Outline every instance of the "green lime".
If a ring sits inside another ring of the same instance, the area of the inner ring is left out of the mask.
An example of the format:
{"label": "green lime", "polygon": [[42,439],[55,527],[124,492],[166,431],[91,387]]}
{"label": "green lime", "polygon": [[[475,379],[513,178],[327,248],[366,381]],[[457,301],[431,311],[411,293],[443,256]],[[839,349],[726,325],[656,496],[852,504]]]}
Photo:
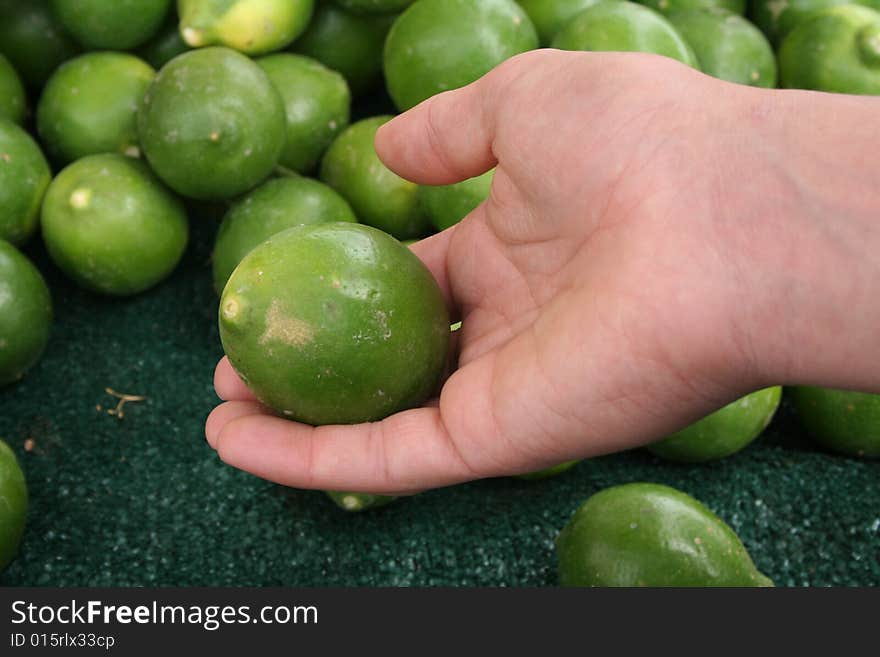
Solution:
{"label": "green lime", "polygon": [[263,69],[280,94],[284,102],[286,115],[286,141],[279,163],[288,169],[302,173],[307,173],[313,170],[337,135],[350,123],[351,96],[344,77],[315,60],[301,55],[283,53],[268,56],[257,60],[257,64]]}
{"label": "green lime", "polygon": [[23,122],[27,108],[25,91],[16,71],[6,57],[0,54],[0,119],[7,119],[19,124]]}
{"label": "green lime", "polygon": [[652,53],[669,57],[696,68],[698,64],[692,49],[667,19],[652,9],[627,1],[604,0],[579,13],[559,31],[553,41],[553,47],[565,50],[606,51],[628,51]]}
{"label": "green lime", "polygon": [[30,135],[16,124],[0,118],[0,209],[0,239],[7,240],[19,246],[31,237],[37,227],[42,200],[51,178],[50,168],[40,148]]}
{"label": "green lime", "polygon": [[538,47],[537,33],[526,13],[512,0],[417,0],[396,20],[387,37],[383,56],[385,77],[389,93],[398,108],[403,111],[440,92],[464,86],[476,80],[505,60],[515,55]]}
{"label": "green lime", "polygon": [[670,13],[667,18],[691,46],[704,73],[731,82],[757,87],[772,88],[776,86],[777,76],[776,59],[771,46],[761,31],[742,16],[720,8],[707,9],[693,9]]}
{"label": "green lime", "polygon": [[359,512],[383,506],[397,499],[397,497],[353,492],[324,491],[338,507],[349,512]]}
{"label": "green lime", "polygon": [[168,276],[181,258],[188,240],[188,222],[181,202],[161,185],[143,162],[115,154],[100,154],[80,159],[60,172],[49,186],[42,210],[42,233],[49,255],[62,270],[85,288],[104,294],[119,296],[133,295],[151,287]]}
{"label": "green lime", "polygon": [[316,7],[315,14],[305,33],[294,42],[291,50],[312,57],[344,76],[353,95],[358,96],[372,88],[382,76],[382,55],[385,38],[396,16],[392,15],[362,16],[350,13],[330,1],[325,0]]}
{"label": "green lime", "polygon": [[749,7],[749,17],[762,31],[774,46],[778,46],[784,37],[797,25],[810,15],[819,10],[835,6],[847,4],[854,4],[861,5],[880,10],[880,0],[751,0]]}
{"label": "green lime", "polygon": [[310,178],[296,177],[283,177],[270,180],[235,202],[227,212],[217,233],[213,254],[213,277],[215,290],[220,294],[233,270],[247,253],[274,234],[295,226],[339,221],[356,222],[356,218],[347,202],[330,187]]}
{"label": "green lime", "polygon": [[355,13],[366,14],[386,14],[401,11],[413,3],[415,0],[335,0],[336,3],[345,9]]}
{"label": "green lime", "polygon": [[554,466],[530,473],[518,475],[516,475],[516,478],[530,481],[537,480],[541,480],[557,476],[568,471],[580,462],[578,459],[561,463]]}
{"label": "green lime", "polygon": [[340,222],[295,227],[276,234],[252,250],[235,269],[221,296],[219,316],[220,338],[231,364],[259,400],[284,416],[313,425],[358,423],[378,420],[392,414],[421,404],[435,392],[445,365],[450,333],[448,315],[440,289],[430,272],[408,248],[384,232],[361,224]]}
{"label": "green lime", "polygon": [[178,0],[178,9],[180,17],[180,32],[186,44],[194,48],[215,45],[226,46],[249,55],[260,55],[279,50],[286,47],[305,30],[311,18],[314,7],[314,0]]}
{"label": "green lime", "polygon": [[382,164],[375,151],[374,142],[376,132],[380,126],[392,117],[380,116],[362,120],[348,127],[333,143],[324,156],[321,168],[321,179],[345,197],[361,222],[380,229],[399,239],[406,239],[423,236],[429,231],[430,225],[418,199],[418,186],[398,176]]}
{"label": "green lime", "polygon": [[162,24],[171,6],[171,0],[50,0],[53,10],[59,21],[74,38],[84,47],[91,50],[126,50],[138,47],[154,36]]}
{"label": "green lime", "polygon": [[0,551],[0,573],[4,570],[17,556],[27,517],[28,497],[26,481],[23,473],[14,453],[7,443],[0,439],[0,503]]}
{"label": "green lime", "polygon": [[818,443],[836,452],[859,457],[880,457],[880,395],[850,391],[817,387],[802,386],[790,388],[792,400],[801,422],[811,437]]}
{"label": "green lime", "polygon": [[60,25],[51,10],[48,0],[0,0],[0,53],[6,56],[14,67],[27,87],[36,93],[40,90],[53,72],[60,64],[77,54],[79,48]]}
{"label": "green lime", "polygon": [[818,11],[801,21],[784,39],[778,53],[780,79],[782,87],[852,94],[880,94],[880,12],[857,5],[842,5]]}
{"label": "green lime", "polygon": [[652,483],[631,483],[607,488],[591,496],[577,510],[556,539],[559,581],[562,586],[634,587],[738,587],[773,586],[772,582],[758,571],[742,542],[731,528],[696,499],[671,487]]}
{"label": "green lime", "polygon": [[724,9],[739,15],[744,15],[747,5],[747,0],[636,0],[641,4],[651,8],[663,14],[669,14],[675,12],[694,9],[708,9],[717,8]]}
{"label": "green lime", "polygon": [[37,107],[37,131],[49,154],[62,165],[89,155],[116,151],[136,158],[140,154],[136,123],[137,107],[155,76],[155,71],[144,61],[130,54],[114,52],[93,52],[71,59],[60,66],[47,83]]}
{"label": "green lime", "polygon": [[772,419],[779,405],[782,392],[781,387],[776,386],[754,392],[731,403],[689,426],[648,447],[649,451],[669,460],[694,463],[720,459],[731,455],[743,449],[760,435]]}
{"label": "green lime", "polygon": [[553,38],[564,25],[582,10],[597,3],[600,0],[518,0],[518,4],[522,7],[534,24],[542,46],[547,46],[551,43]]}
{"label": "green lime", "polygon": [[201,200],[216,200],[234,197],[251,189],[268,177],[276,166],[284,145],[285,115],[282,99],[262,69],[248,57],[228,48],[214,47],[191,51],[178,56],[161,69],[145,95],[137,116],[138,131],[142,148],[152,168],[169,186],[182,195]]}
{"label": "green lime", "polygon": [[178,27],[177,13],[171,13],[172,20],[167,20],[156,35],[139,49],[137,54],[157,70],[161,68],[175,57],[186,52],[191,49],[183,40]]}
{"label": "green lime", "polygon": [[419,198],[425,212],[436,229],[441,231],[456,224],[488,198],[494,174],[494,169],[481,175],[462,182],[444,186],[420,186],[419,191]]}
{"label": "green lime", "polygon": [[[0,239],[0,387],[21,379],[28,370],[36,364],[42,355],[48,341],[52,322],[52,307],[50,293],[42,276],[35,266],[9,242]],[[0,474],[4,471],[0,462]],[[2,478],[0,478],[0,490],[2,490]],[[4,525],[0,519],[0,528]],[[0,503],[0,514],[3,507]]]}

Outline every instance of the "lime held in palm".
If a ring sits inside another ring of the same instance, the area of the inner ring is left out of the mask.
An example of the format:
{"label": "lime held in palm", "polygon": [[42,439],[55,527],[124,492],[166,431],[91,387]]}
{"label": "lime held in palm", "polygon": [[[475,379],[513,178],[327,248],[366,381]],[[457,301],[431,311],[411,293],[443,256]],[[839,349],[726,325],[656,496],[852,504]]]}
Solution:
{"label": "lime held in palm", "polygon": [[250,252],[235,269],[222,294],[219,312],[220,337],[231,365],[260,401],[287,418],[314,425],[359,423],[378,420],[397,412],[420,405],[436,391],[444,369],[450,336],[449,318],[439,287],[427,267],[406,247],[383,231],[359,224],[341,222],[295,227],[277,234]]}

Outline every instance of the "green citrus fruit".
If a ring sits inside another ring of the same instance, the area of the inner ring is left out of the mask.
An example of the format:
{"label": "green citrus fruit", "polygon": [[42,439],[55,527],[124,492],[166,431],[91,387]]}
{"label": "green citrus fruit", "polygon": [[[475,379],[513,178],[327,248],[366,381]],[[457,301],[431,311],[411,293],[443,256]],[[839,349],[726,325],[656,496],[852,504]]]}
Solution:
{"label": "green citrus fruit", "polygon": [[91,50],[126,50],[138,47],[148,41],[157,32],[166,16],[171,5],[171,0],[51,0],[53,10],[59,21],[80,44]]}
{"label": "green citrus fruit", "polygon": [[6,57],[0,54],[0,119],[6,119],[21,124],[25,116],[27,108],[25,91],[16,71]]}
{"label": "green citrus fruit", "polygon": [[526,13],[512,0],[417,0],[396,20],[387,37],[383,56],[385,77],[389,93],[398,108],[403,111],[440,92],[464,86],[476,80],[505,60],[515,55],[538,47],[537,33]]}
{"label": "green citrus fruit", "polygon": [[718,8],[730,11],[739,15],[743,15],[746,10],[746,0],[637,0],[639,3],[651,8],[663,14],[669,14],[674,12],[695,9],[701,9]]}
{"label": "green citrus fruit", "polygon": [[330,187],[312,179],[300,177],[282,177],[268,181],[234,203],[225,215],[216,237],[213,255],[213,275],[215,290],[220,294],[229,277],[242,258],[255,247],[273,235],[289,228],[302,225],[340,221],[353,222],[357,220],[348,203]]}
{"label": "green citrus fruit", "polygon": [[314,425],[370,422],[421,404],[435,392],[444,369],[450,333],[448,316],[439,287],[426,266],[406,247],[384,232],[361,224],[340,222],[294,227],[277,234],[252,250],[235,269],[222,294],[219,315],[220,337],[231,364],[260,401],[288,418]]}
{"label": "green citrus fruit", "polygon": [[50,293],[42,276],[33,264],[10,243],[0,239],[0,386],[6,385],[22,378],[26,372],[38,362],[48,342],[52,321],[52,307]]}
{"label": "green citrus fruit", "polygon": [[223,45],[249,55],[260,55],[279,50],[287,46],[305,30],[311,18],[314,7],[314,0],[178,0],[178,12],[180,16],[180,32],[184,40],[190,47],[197,48],[212,45]]}
{"label": "green citrus fruit", "polygon": [[798,24],[811,14],[819,10],[835,6],[847,4],[855,4],[880,9],[880,0],[751,0],[749,7],[749,17],[762,31],[774,46],[778,46],[784,37]]}
{"label": "green citrus fruit", "polygon": [[324,156],[321,168],[321,179],[345,197],[361,222],[376,227],[400,239],[406,239],[424,236],[431,227],[418,198],[418,186],[398,176],[383,165],[375,151],[374,142],[376,132],[380,126],[392,117],[380,116],[362,120],[348,127],[333,143]]}
{"label": "green citrus fruit", "polygon": [[776,58],[771,46],[762,32],[742,16],[721,8],[685,10],[669,14],[667,18],[691,46],[704,73],[731,82],[757,87],[772,88],[776,86],[777,76]]}
{"label": "green citrus fruit", "polygon": [[779,405],[782,393],[781,387],[775,386],[754,392],[731,403],[689,426],[648,447],[651,452],[670,460],[695,463],[719,459],[729,456],[743,449],[760,435],[772,419]]}
{"label": "green citrus fruit", "polygon": [[390,496],[351,492],[329,491],[324,491],[338,507],[349,512],[359,512],[383,506],[398,498],[394,496]]}
{"label": "green citrus fruit", "polygon": [[696,68],[698,64],[692,49],[668,20],[654,10],[632,2],[604,0],[579,13],[559,31],[553,41],[553,47],[565,50],[606,51],[628,51],[652,53],[669,57]]}
{"label": "green citrus fruit", "polygon": [[852,94],[880,94],[880,12],[857,5],[842,5],[818,11],[801,21],[784,39],[778,53],[780,78],[782,87]]}
{"label": "green citrus fruit", "polygon": [[304,56],[287,53],[281,53],[262,58],[256,61],[275,86],[284,101],[286,116],[286,141],[279,163],[285,168],[302,173],[307,173],[313,170],[337,135],[350,123],[351,96],[344,77],[315,60]]}
{"label": "green citrus fruit", "polygon": [[171,13],[172,20],[166,21],[154,38],[140,48],[137,54],[157,70],[161,68],[175,57],[186,52],[191,49],[183,40],[178,27],[177,13]]}
{"label": "green citrus fruit", "polygon": [[39,213],[44,194],[51,178],[50,168],[42,152],[36,142],[21,128],[16,124],[0,118],[0,238],[19,246],[29,239],[36,229],[39,219]]}
{"label": "green citrus fruit", "polygon": [[577,14],[588,7],[596,3],[600,0],[518,0],[518,4],[523,8],[533,22],[539,37],[541,45],[547,46],[551,43],[553,38],[563,26]]}
{"label": "green citrus fruit", "polygon": [[420,186],[419,191],[419,198],[425,212],[436,229],[441,231],[454,225],[460,221],[480,204],[488,198],[494,174],[494,169],[489,172],[462,182],[444,186]]}
{"label": "green citrus fruit", "polygon": [[578,459],[561,463],[554,466],[530,473],[516,475],[516,478],[524,480],[541,480],[554,477],[568,471],[580,462]]}
{"label": "green citrus fruit", "polygon": [[87,289],[109,295],[124,296],[138,293],[151,287],[168,276],[181,258],[188,240],[188,222],[181,202],[161,185],[143,162],[115,154],[101,154],[81,159],[62,170],[49,186],[42,210],[42,232],[47,249],[54,262],[73,279]]}
{"label": "green citrus fruit", "polygon": [[28,495],[25,477],[17,460],[14,453],[5,441],[0,440],[0,573],[4,570],[17,556],[27,517]]}
{"label": "green citrus fruit", "polygon": [[37,130],[50,155],[62,165],[89,155],[116,151],[136,158],[140,154],[136,124],[137,107],[155,76],[155,71],[144,61],[130,54],[114,52],[97,52],[86,54],[67,61],[59,67],[47,83],[37,107]]}
{"label": "green citrus fruit", "polygon": [[358,96],[374,87],[382,75],[382,55],[385,39],[396,15],[357,15],[346,11],[332,2],[325,0],[316,7],[315,14],[307,30],[293,43],[292,50],[311,57],[344,76],[353,95]]}
{"label": "green citrus fruit", "polygon": [[850,391],[816,387],[801,386],[790,388],[791,396],[799,418],[809,434],[816,442],[836,452],[859,457],[880,457],[880,395]]}
{"label": "green citrus fruit", "polygon": [[336,3],[345,9],[355,13],[364,14],[386,14],[401,11],[413,3],[415,0],[335,0]]}
{"label": "green citrus fruit", "polygon": [[276,166],[284,145],[285,117],[282,99],[262,69],[248,57],[228,48],[214,47],[191,51],[178,56],[161,69],[145,95],[137,115],[139,136],[142,148],[152,168],[169,186],[182,195],[201,200],[216,200],[234,197],[251,189],[268,177]]}
{"label": "green citrus fruit", "polygon": [[6,56],[14,67],[27,87],[36,93],[40,90],[57,66],[77,53],[79,48],[60,25],[51,10],[48,0],[0,0],[0,53]]}
{"label": "green citrus fruit", "polygon": [[671,487],[652,483],[632,483],[607,488],[591,496],[577,510],[556,539],[559,581],[562,586],[733,587],[773,586],[772,582],[757,570],[745,547],[732,529],[696,499]]}

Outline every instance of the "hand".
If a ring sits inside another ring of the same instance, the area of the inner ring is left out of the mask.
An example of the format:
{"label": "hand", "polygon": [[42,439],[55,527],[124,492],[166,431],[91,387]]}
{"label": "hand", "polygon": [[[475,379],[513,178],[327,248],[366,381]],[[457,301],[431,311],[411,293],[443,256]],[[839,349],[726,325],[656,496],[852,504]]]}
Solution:
{"label": "hand", "polygon": [[[821,106],[831,95],[761,91],[712,79],[669,59],[644,54],[574,53],[546,50],[515,57],[469,87],[438,95],[382,127],[375,144],[384,162],[402,176],[423,184],[449,184],[497,167],[490,199],[457,225],[412,247],[437,277],[454,315],[462,320],[458,367],[444,384],[439,402],[366,425],[310,427],[278,418],[261,407],[223,359],[214,378],[222,403],[208,418],[205,434],[224,462],[288,486],[401,494],[478,478],[530,472],[564,461],[637,447],[669,434],[741,395],[764,386],[798,380],[880,387],[880,358],[862,359],[849,346],[820,349],[824,332],[840,328],[841,292],[849,303],[873,304],[848,337],[877,351],[873,333],[879,320],[877,258],[853,258],[860,245],[880,242],[873,222],[878,206],[867,202],[864,191],[877,188],[876,174],[842,175],[839,162],[804,137],[833,140],[848,128],[818,130],[836,112],[877,116],[874,100],[842,98],[832,110]],[[849,138],[851,156],[869,162],[870,147]],[[843,285],[830,286],[826,272],[852,267]],[[798,132],[784,122],[798,115],[807,122]]]}

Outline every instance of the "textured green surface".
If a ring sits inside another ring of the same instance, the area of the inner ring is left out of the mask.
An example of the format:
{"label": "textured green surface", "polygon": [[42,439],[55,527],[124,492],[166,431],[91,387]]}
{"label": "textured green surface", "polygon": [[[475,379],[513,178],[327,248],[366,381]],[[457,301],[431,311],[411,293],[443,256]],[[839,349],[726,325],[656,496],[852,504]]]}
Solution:
{"label": "textured green surface", "polygon": [[[553,539],[577,507],[592,493],[611,485],[640,480],[666,483],[693,495],[731,525],[744,542],[759,568],[779,585],[880,584],[880,461],[861,461],[821,452],[802,434],[786,402],[763,437],[735,456],[710,465],[672,465],[641,451],[584,461],[564,475],[538,482],[496,479],[428,492],[359,514],[344,513],[324,492],[289,490],[223,466],[203,439],[203,421],[215,402],[211,370],[221,354],[209,261],[215,224],[193,221],[194,243],[172,278],[143,295],[126,300],[107,300],[85,293],[64,280],[49,263],[37,240],[27,249],[47,276],[57,303],[57,322],[45,357],[23,382],[0,392],[0,433],[14,448],[27,477],[31,497],[29,518],[19,558],[0,576],[0,585],[552,585],[557,582]],[[105,387],[148,396],[145,402],[127,404],[121,420],[105,412],[116,401],[103,391]],[[26,439],[33,440],[32,452],[24,449]]]}

